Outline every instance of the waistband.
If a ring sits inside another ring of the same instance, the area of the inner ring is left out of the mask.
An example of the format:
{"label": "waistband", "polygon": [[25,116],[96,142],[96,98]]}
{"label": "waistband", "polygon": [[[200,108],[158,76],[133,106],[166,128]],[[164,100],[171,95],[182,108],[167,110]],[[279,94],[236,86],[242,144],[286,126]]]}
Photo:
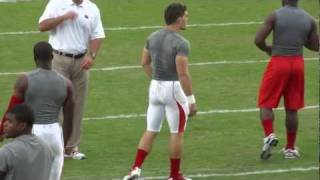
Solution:
{"label": "waistband", "polygon": [[85,53],[75,54],[67,53],[59,51],[54,49],[53,52],[59,55],[60,55],[72,58],[77,59],[84,57],[86,55],[86,51]]}

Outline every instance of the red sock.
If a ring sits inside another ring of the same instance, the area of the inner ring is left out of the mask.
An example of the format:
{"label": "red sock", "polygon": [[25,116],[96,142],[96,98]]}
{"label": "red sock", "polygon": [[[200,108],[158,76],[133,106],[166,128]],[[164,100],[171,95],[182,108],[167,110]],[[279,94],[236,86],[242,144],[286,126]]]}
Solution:
{"label": "red sock", "polygon": [[136,155],[136,157],[134,165],[132,167],[133,170],[135,167],[139,167],[139,169],[142,165],[144,161],[144,160],[148,154],[149,153],[144,150],[140,149],[138,149]]}
{"label": "red sock", "polygon": [[271,119],[264,119],[266,120],[262,120],[261,122],[264,130],[265,136],[266,137],[272,133],[273,133],[273,120]]}
{"label": "red sock", "polygon": [[180,158],[176,159],[171,158],[170,160],[171,162],[171,177],[177,177],[179,176],[180,166]]}
{"label": "red sock", "polygon": [[287,132],[287,144],[286,149],[294,149],[295,142],[296,138],[296,132]]}

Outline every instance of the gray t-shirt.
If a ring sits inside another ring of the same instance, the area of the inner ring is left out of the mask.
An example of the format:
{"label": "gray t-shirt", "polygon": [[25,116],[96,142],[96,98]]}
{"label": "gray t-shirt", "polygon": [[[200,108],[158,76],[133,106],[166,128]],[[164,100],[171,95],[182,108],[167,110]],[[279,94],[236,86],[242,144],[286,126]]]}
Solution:
{"label": "gray t-shirt", "polygon": [[313,19],[309,14],[302,9],[296,7],[286,6],[279,9],[275,12],[276,17],[276,21],[274,27],[273,38],[272,55],[281,55],[292,56],[303,55],[303,47],[307,40],[312,27],[312,23]]}
{"label": "gray t-shirt", "polygon": [[152,79],[156,80],[169,81],[177,81],[178,77],[176,69],[176,56],[188,56],[190,44],[186,39],[176,32],[170,31],[166,29],[161,29],[151,34],[148,38],[145,47],[148,50],[151,57],[152,75]]}
{"label": "gray t-shirt", "polygon": [[25,95],[25,103],[31,106],[34,111],[35,115],[35,120],[34,124],[50,124],[58,122],[59,112],[65,101],[67,97],[67,80],[63,76],[52,70],[47,70],[39,68],[27,74],[28,86]]}
{"label": "gray t-shirt", "polygon": [[[10,142],[6,144],[0,149],[0,180],[48,180],[49,178],[52,163],[53,159],[53,155],[50,149],[41,139],[34,135],[21,135]],[[4,179],[1,176],[4,175]]]}

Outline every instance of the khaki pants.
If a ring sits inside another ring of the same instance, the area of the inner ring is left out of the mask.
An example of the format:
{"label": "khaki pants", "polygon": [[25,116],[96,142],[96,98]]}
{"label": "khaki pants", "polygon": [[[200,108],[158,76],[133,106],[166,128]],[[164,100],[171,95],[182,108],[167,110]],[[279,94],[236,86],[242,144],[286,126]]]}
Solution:
{"label": "khaki pants", "polygon": [[54,53],[54,56],[52,64],[52,68],[67,78],[72,81],[73,87],[74,109],[73,127],[70,139],[66,145],[66,149],[70,149],[77,150],[80,143],[80,138],[82,121],[85,101],[86,96],[88,87],[89,75],[89,71],[85,70],[81,68],[81,63],[84,58],[75,59]]}

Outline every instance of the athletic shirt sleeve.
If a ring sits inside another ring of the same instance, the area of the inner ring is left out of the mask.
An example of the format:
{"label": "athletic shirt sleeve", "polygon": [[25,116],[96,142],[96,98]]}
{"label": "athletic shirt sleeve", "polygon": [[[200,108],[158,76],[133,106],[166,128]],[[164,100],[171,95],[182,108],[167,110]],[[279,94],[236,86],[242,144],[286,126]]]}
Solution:
{"label": "athletic shirt sleeve", "polygon": [[8,172],[12,166],[12,164],[10,160],[11,156],[12,158],[10,151],[5,147],[0,149],[0,174]]}
{"label": "athletic shirt sleeve", "polygon": [[190,45],[188,41],[183,41],[179,44],[178,45],[176,49],[177,51],[177,57],[178,55],[181,56],[187,56],[189,55],[189,51]]}

